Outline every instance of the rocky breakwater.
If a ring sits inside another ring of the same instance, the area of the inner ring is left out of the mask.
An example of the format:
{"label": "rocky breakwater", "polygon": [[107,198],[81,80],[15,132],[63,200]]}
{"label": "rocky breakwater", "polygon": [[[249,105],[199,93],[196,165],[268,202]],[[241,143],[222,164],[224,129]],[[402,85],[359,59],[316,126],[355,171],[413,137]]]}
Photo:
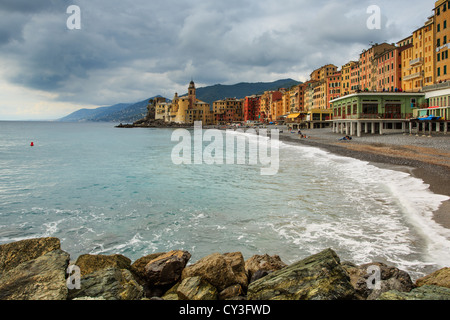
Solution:
{"label": "rocky breakwater", "polygon": [[[173,251],[148,255],[133,262],[123,255],[82,255],[76,261],[71,263],[69,254],[61,250],[60,239],[51,238],[25,240],[0,246],[0,300],[209,300],[426,300],[450,300],[450,268],[444,268],[413,283],[407,272],[376,262],[359,266],[349,262],[341,262],[334,250],[328,249],[290,265],[285,264],[278,256],[256,255],[245,261],[240,252],[226,253],[214,253],[188,265],[191,255],[188,251]],[[378,274],[370,272],[367,270],[378,270]]]}
{"label": "rocky breakwater", "polygon": [[192,125],[173,123],[175,122],[166,122],[162,120],[149,120],[143,119],[130,124],[123,124],[121,123],[115,127],[118,128],[190,128],[193,126]]}

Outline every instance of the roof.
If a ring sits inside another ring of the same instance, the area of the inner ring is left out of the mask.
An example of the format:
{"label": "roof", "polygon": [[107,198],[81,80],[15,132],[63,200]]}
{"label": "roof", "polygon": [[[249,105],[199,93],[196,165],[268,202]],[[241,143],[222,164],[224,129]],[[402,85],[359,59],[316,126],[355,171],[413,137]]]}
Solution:
{"label": "roof", "polygon": [[300,116],[300,113],[294,113],[287,116],[288,119],[292,119],[296,118]]}
{"label": "roof", "polygon": [[339,98],[336,98],[329,102],[334,103],[338,101],[343,100],[354,97],[373,96],[421,96],[425,96],[425,93],[411,92],[362,92],[358,93],[355,93],[348,95],[343,96]]}

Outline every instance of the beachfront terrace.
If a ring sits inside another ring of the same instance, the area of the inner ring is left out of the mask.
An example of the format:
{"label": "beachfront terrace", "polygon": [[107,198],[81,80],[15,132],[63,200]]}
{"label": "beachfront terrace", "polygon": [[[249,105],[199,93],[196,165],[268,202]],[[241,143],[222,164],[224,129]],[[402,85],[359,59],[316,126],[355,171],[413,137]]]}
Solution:
{"label": "beachfront terrace", "polygon": [[413,110],[425,104],[425,93],[371,92],[361,92],[342,97],[331,101],[333,112],[333,122],[332,126],[333,132],[337,132],[360,136],[362,133],[379,134],[403,132],[407,130],[409,120],[413,117]]}

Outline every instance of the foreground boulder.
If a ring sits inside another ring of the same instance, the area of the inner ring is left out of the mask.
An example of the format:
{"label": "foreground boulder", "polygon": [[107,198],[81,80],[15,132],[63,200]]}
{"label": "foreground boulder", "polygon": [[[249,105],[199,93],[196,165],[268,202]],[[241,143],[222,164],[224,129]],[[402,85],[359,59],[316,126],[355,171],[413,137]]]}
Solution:
{"label": "foreground boulder", "polygon": [[82,275],[87,275],[94,272],[101,270],[110,268],[125,269],[130,269],[131,265],[131,260],[123,255],[118,254],[106,256],[107,255],[94,255],[86,254],[78,257],[77,262],[76,260],[75,265],[79,267]]}
{"label": "foreground boulder", "polygon": [[[54,250],[35,259],[24,262],[2,274],[0,278],[0,300],[67,300],[68,292],[66,281],[66,272],[70,258],[69,254],[61,250]],[[28,258],[32,254],[27,254]]]}
{"label": "foreground boulder", "polygon": [[251,282],[255,281],[264,276],[274,271],[280,270],[287,266],[281,259],[278,255],[270,256],[266,254],[264,255],[255,255],[253,256],[245,262],[245,269]]}
{"label": "foreground boulder", "polygon": [[[236,284],[238,285],[246,291],[248,286],[248,274],[245,267],[245,261],[243,256],[241,252],[235,252],[231,253],[226,253],[223,255],[225,259],[230,266],[233,272],[236,279]],[[234,287],[234,283],[232,286]]]}
{"label": "foreground boulder", "polygon": [[450,289],[448,288],[430,285],[424,285],[424,286],[414,289],[410,292],[401,292],[394,290],[386,292],[380,295],[379,300],[430,300],[437,301],[446,300],[450,300]]}
{"label": "foreground boulder", "polygon": [[242,255],[236,253],[223,255],[219,253],[215,253],[203,258],[194,264],[185,268],[182,273],[182,280],[192,277],[200,277],[215,287],[220,292],[229,287],[235,284],[240,284],[246,287],[247,285],[247,277],[245,273],[244,261]]}
{"label": "foreground boulder", "polygon": [[[351,282],[356,291],[356,297],[361,300],[376,300],[382,293],[393,290],[401,292],[409,292],[415,287],[408,273],[397,268],[381,263],[371,263],[358,266],[347,262],[342,264],[344,268],[350,276]],[[369,278],[374,274],[368,272],[369,268],[374,266],[380,269],[380,278],[379,289],[368,288]]]}
{"label": "foreground boulder", "polygon": [[184,279],[178,287],[176,291],[179,299],[182,300],[192,300],[196,301],[201,300],[218,300],[218,293],[216,288],[206,281],[199,277],[189,277]]}
{"label": "foreground boulder", "polygon": [[69,299],[84,298],[91,298],[109,300],[141,300],[144,296],[144,291],[141,285],[138,284],[129,270],[114,268],[110,268],[108,269],[103,269],[86,275],[81,278],[81,289],[77,290],[71,290],[69,293]]}
{"label": "foreground boulder", "polygon": [[149,261],[145,267],[145,278],[148,284],[156,286],[163,286],[173,284],[177,282],[181,277],[182,272],[191,257],[190,253],[186,251],[172,251],[165,254],[159,256],[153,260]]}
{"label": "foreground boulder", "polygon": [[0,245],[0,275],[3,273],[15,268],[22,263],[38,258],[52,251],[61,249],[60,241],[58,238],[47,238],[31,239]]}
{"label": "foreground boulder", "polygon": [[294,264],[272,273],[250,284],[248,290],[248,300],[332,300],[353,299],[355,292],[348,275],[341,265],[340,260],[336,253],[332,249],[328,249],[320,253],[307,258]]}
{"label": "foreground boulder", "polygon": [[166,254],[164,253],[155,253],[140,258],[138,259],[131,265],[130,270],[139,280],[140,282],[144,283],[146,275],[145,268],[146,267],[148,263],[162,255]]}
{"label": "foreground boulder", "polygon": [[450,288],[450,268],[443,268],[431,274],[417,280],[416,282],[416,286],[420,287],[426,285],[432,285]]}

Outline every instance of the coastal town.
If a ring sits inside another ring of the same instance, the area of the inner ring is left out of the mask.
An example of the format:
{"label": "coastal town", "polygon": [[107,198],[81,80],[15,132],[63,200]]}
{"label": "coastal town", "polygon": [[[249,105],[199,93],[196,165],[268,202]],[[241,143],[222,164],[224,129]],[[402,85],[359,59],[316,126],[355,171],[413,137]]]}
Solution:
{"label": "coastal town", "polygon": [[[359,56],[340,67],[330,63],[320,67],[312,72],[308,81],[288,88],[280,88],[240,99],[232,97],[213,102],[212,106],[196,98],[196,89],[194,81],[190,82],[187,95],[179,97],[176,92],[171,102],[165,98],[157,98],[149,102],[149,114],[145,120],[156,121],[165,125],[192,125],[199,120],[206,126],[240,125],[253,126],[264,124],[286,125],[289,130],[324,128],[331,128],[333,132],[360,137],[363,134],[381,134],[397,132],[410,133],[447,133],[450,119],[450,61],[448,55],[450,44],[450,1],[438,0],[424,25],[412,32],[409,36],[394,43],[374,43],[371,47],[364,50]],[[143,125],[144,121],[139,121],[136,126]]]}

